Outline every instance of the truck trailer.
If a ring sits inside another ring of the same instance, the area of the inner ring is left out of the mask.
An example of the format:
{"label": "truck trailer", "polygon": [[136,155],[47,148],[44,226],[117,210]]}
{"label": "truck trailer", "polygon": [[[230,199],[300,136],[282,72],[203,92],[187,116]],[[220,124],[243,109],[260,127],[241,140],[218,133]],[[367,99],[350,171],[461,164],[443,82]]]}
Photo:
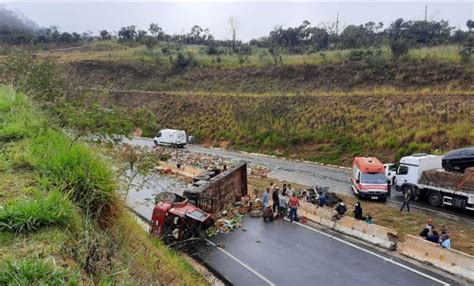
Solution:
{"label": "truck trailer", "polygon": [[429,204],[436,207],[440,207],[445,205],[468,210],[474,210],[474,168],[467,168],[464,173],[447,171],[442,168],[442,156],[423,154],[415,154],[410,156],[401,157],[395,180],[396,184],[396,190],[404,193],[410,190],[412,195],[423,200],[427,200]]}

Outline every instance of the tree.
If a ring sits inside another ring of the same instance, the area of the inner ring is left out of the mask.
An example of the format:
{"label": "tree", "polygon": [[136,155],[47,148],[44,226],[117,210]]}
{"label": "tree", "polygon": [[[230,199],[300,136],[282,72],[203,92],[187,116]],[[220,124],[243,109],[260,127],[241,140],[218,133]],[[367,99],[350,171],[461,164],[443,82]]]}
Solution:
{"label": "tree", "polygon": [[119,42],[120,41],[126,42],[130,42],[134,41],[137,35],[136,28],[134,25],[130,25],[132,26],[122,27],[118,33]]}
{"label": "tree", "polygon": [[101,30],[99,33],[101,41],[102,40],[107,40],[111,39],[111,35],[110,34],[107,30]]}
{"label": "tree", "polygon": [[230,17],[228,20],[232,37],[232,51],[235,52],[236,50],[237,33],[240,26],[240,22],[239,22],[238,18],[234,17]]}
{"label": "tree", "polygon": [[474,27],[474,21],[472,20],[468,20],[466,23],[467,26],[469,30],[469,33],[471,33],[471,32]]}
{"label": "tree", "polygon": [[150,34],[154,37],[159,41],[164,39],[164,33],[162,28],[158,26],[158,24],[151,23],[149,29]]}

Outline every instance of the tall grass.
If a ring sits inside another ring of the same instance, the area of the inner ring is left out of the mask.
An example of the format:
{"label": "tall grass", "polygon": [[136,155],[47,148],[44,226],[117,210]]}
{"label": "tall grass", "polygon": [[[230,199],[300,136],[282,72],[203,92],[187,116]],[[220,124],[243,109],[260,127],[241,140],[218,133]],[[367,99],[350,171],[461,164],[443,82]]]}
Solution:
{"label": "tall grass", "polygon": [[14,261],[7,261],[0,265],[0,285],[54,285],[77,285],[77,279],[76,281],[77,274],[72,274],[68,273],[68,270],[57,268],[53,260],[43,260],[36,258],[38,259],[26,259]]}
{"label": "tall grass", "polygon": [[68,194],[72,201],[73,201],[90,216],[98,218],[105,212],[111,211],[116,201],[116,196],[114,192],[116,188],[113,174],[100,158],[89,149],[83,145],[79,144],[71,144],[70,140],[63,134],[57,131],[50,130],[38,135],[33,139],[29,152],[30,163],[39,173],[45,182],[51,187],[59,188]]}
{"label": "tall grass", "polygon": [[18,233],[31,232],[47,226],[61,226],[66,227],[72,224],[75,216],[75,211],[73,206],[67,198],[63,194],[58,191],[51,191],[46,196],[42,194],[36,194],[33,199],[27,200],[10,200],[0,211],[0,231],[9,231]]}
{"label": "tall grass", "polygon": [[36,112],[28,98],[23,94],[18,94],[8,87],[0,85],[0,141],[6,141],[17,140],[31,135],[39,126],[44,125],[44,119]]}

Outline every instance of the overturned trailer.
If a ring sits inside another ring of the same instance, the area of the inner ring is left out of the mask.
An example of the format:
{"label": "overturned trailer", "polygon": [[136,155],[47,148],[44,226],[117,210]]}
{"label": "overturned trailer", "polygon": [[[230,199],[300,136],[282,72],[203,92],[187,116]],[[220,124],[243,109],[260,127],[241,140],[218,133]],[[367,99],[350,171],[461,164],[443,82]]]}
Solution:
{"label": "overturned trailer", "polygon": [[192,203],[199,207],[204,211],[215,215],[219,212],[227,207],[231,206],[243,196],[246,196],[248,192],[247,183],[247,164],[242,162],[233,167],[226,170],[216,176],[211,178],[198,187],[192,190],[188,190],[184,191],[183,196],[187,198]]}

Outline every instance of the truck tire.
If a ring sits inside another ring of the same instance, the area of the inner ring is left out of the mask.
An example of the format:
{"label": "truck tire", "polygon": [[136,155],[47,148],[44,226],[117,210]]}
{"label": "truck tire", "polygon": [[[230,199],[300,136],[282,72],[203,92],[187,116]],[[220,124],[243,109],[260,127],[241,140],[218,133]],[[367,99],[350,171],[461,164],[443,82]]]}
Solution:
{"label": "truck tire", "polygon": [[176,195],[174,193],[170,192],[162,192],[158,194],[157,194],[155,198],[155,203],[164,202],[169,202],[173,203],[176,199]]}
{"label": "truck tire", "polygon": [[431,191],[428,196],[428,202],[431,206],[436,207],[438,207],[442,205],[442,198],[441,194],[437,191]]}

